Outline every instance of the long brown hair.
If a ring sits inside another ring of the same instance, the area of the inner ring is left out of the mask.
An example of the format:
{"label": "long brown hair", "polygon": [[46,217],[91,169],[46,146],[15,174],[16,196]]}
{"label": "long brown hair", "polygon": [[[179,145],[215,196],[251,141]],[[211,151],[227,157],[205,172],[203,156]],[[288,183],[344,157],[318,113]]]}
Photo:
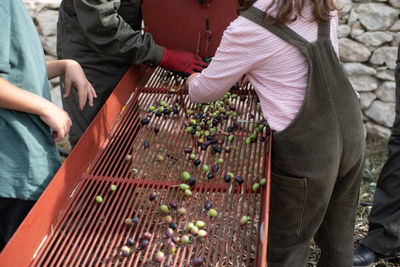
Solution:
{"label": "long brown hair", "polygon": [[[334,0],[272,0],[272,3],[267,7],[265,11],[267,15],[270,8],[276,4],[277,12],[275,19],[277,23],[283,25],[287,24],[296,20],[298,16],[302,16],[302,10],[304,6],[305,1],[311,1],[312,7],[313,20],[320,24],[329,21],[331,18],[330,12],[337,9]],[[238,0],[239,7],[238,11],[239,15],[242,11],[249,9],[256,0]]]}

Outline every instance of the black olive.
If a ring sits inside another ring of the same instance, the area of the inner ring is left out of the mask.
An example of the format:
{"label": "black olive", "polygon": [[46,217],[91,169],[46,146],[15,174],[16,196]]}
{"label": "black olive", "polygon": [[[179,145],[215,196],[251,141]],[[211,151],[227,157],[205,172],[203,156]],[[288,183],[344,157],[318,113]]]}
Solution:
{"label": "black olive", "polygon": [[132,223],[136,224],[139,223],[139,219],[140,221],[139,217],[136,216],[132,218]]}
{"label": "black olive", "polygon": [[220,153],[221,152],[221,148],[218,146],[213,146],[213,151],[217,153]]}
{"label": "black olive", "polygon": [[239,176],[237,176],[236,175],[235,180],[238,184],[243,184],[244,182],[243,178]]}
{"label": "black olive", "polygon": [[206,138],[206,140],[210,141],[214,139],[215,138],[211,135],[207,135]]}
{"label": "black olive", "polygon": [[177,107],[173,107],[173,112],[174,114],[178,114],[179,112],[178,108]]}
{"label": "black olive", "polygon": [[172,230],[177,230],[178,226],[175,222],[173,222],[169,224],[169,228],[174,229]]}
{"label": "black olive", "polygon": [[148,148],[149,147],[149,143],[146,139],[143,144],[144,148]]}
{"label": "black olive", "polygon": [[193,129],[197,129],[197,125],[195,124],[193,125],[192,126]]}
{"label": "black olive", "polygon": [[233,130],[233,126],[229,126],[227,129],[228,132],[233,132],[234,128]]}
{"label": "black olive", "polygon": [[207,145],[204,143],[200,145],[201,149],[202,150],[206,150],[207,149]]}
{"label": "black olive", "polygon": [[132,238],[130,237],[128,238],[126,243],[128,244],[126,245],[132,246],[137,242]]}
{"label": "black olive", "polygon": [[193,177],[191,177],[188,182],[190,186],[194,186],[196,183],[196,179]]}
{"label": "black olive", "polygon": [[259,140],[260,142],[264,142],[265,141],[265,137],[260,137]]}
{"label": "black olive", "polygon": [[228,183],[230,182],[232,177],[230,176],[232,175],[226,174],[224,177],[224,181]]}
{"label": "black olive", "polygon": [[154,192],[152,192],[149,196],[149,200],[152,201],[156,199],[157,194]]}
{"label": "black olive", "polygon": [[148,118],[144,118],[139,122],[143,125],[147,125],[150,121],[150,119]]}
{"label": "black olive", "polygon": [[186,153],[191,153],[193,149],[189,147],[190,148],[185,148],[184,151]]}
{"label": "black olive", "polygon": [[163,113],[166,115],[168,115],[172,112],[167,108],[166,107],[163,111]]}
{"label": "black olive", "polygon": [[154,131],[157,135],[160,130],[158,127],[157,127],[156,128],[155,126]]}
{"label": "black olive", "polygon": [[213,165],[212,170],[214,172],[218,172],[219,168],[219,166],[220,165],[217,164]]}
{"label": "black olive", "polygon": [[159,117],[163,114],[161,112],[157,110],[155,113],[155,116]]}
{"label": "black olive", "polygon": [[195,159],[193,163],[196,167],[197,166],[201,164],[201,160],[199,159]]}
{"label": "black olive", "polygon": [[218,124],[218,120],[214,119],[213,121],[212,119],[212,124],[213,126],[217,126]]}
{"label": "black olive", "polygon": [[247,96],[245,95],[241,95],[240,97],[240,101],[245,101],[247,98]]}
{"label": "black olive", "polygon": [[169,206],[174,209],[178,208],[177,207],[177,205],[176,201],[172,200],[169,202]]}
{"label": "black olive", "polygon": [[211,209],[212,205],[212,203],[208,201],[207,200],[204,204],[204,209],[207,210]]}
{"label": "black olive", "polygon": [[207,175],[208,180],[209,179],[213,179],[214,178],[214,174],[211,172],[210,171]]}
{"label": "black olive", "polygon": [[234,129],[238,129],[239,128],[239,124],[236,122],[234,122],[233,125],[232,125]]}
{"label": "black olive", "polygon": [[196,129],[194,127],[191,132],[192,136],[193,135],[196,133]]}

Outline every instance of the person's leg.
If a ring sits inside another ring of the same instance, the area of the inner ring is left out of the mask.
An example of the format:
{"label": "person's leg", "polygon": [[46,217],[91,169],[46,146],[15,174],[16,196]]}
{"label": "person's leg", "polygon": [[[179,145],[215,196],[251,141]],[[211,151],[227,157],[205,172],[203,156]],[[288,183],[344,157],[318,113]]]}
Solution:
{"label": "person's leg", "polygon": [[1,217],[0,224],[0,253],[5,246],[24,219],[31,209],[35,203],[35,201],[28,201],[16,199],[4,198],[0,198],[0,219]]}
{"label": "person's leg", "polygon": [[317,266],[326,267],[335,267],[339,266],[343,267],[352,267],[353,247],[353,236],[359,188],[363,170],[364,162],[363,158],[343,177],[338,178],[331,196],[330,202],[322,223],[317,232],[314,238],[317,244],[321,249],[321,255]]}

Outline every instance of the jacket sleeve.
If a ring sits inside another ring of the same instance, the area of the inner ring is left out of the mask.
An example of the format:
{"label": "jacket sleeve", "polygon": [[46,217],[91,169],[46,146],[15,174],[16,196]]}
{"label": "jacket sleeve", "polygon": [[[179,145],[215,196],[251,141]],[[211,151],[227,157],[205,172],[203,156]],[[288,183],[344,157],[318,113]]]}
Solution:
{"label": "jacket sleeve", "polygon": [[[107,54],[120,57],[129,60],[134,64],[144,63],[148,65],[158,65],[162,58],[164,51],[164,47],[156,45],[150,33],[146,33],[142,34],[141,31],[132,29],[130,25],[117,13],[120,6],[120,0],[73,0],[78,20],[84,34],[91,42],[98,51]],[[140,14],[131,14],[134,16],[140,16]]]}

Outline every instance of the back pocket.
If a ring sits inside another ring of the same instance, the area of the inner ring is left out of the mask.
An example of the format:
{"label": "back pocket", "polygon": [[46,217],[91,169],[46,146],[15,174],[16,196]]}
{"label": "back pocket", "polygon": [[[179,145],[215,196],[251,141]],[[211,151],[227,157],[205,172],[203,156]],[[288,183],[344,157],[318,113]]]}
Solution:
{"label": "back pocket", "polygon": [[291,236],[299,236],[302,231],[303,225],[303,219],[307,194],[307,179],[287,176],[275,173],[276,172],[271,171],[271,186],[269,224],[269,232],[274,233]]}

